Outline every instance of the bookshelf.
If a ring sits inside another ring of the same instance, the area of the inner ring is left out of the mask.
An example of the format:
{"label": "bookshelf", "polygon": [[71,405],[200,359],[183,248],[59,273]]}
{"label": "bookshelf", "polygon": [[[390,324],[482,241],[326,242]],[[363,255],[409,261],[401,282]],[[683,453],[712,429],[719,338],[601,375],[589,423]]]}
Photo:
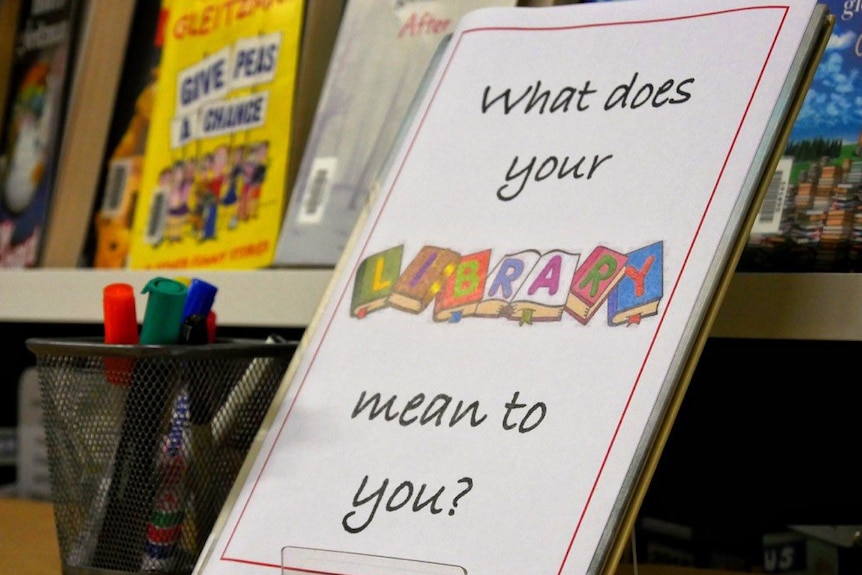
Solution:
{"label": "bookshelf", "polygon": [[[308,325],[332,275],[331,269],[270,269],[251,271],[214,271],[185,273],[176,270],[150,271],[59,269],[0,270],[0,322],[69,323],[97,323],[101,321],[101,289],[110,282],[123,281],[141,287],[155,275],[196,275],[219,286],[218,308],[221,325],[242,327],[303,328]],[[837,340],[850,341],[862,339],[862,308],[843,303],[854,301],[862,289],[862,275],[849,273],[737,273],[731,283],[711,331],[712,337],[805,340]],[[244,298],[247,293],[254,293],[254,302]]]}
{"label": "bookshelf", "polygon": [[[681,519],[737,516],[757,520],[781,509],[787,500],[792,511],[816,509],[817,514],[806,514],[827,521],[848,517],[847,503],[851,473],[842,456],[853,436],[833,421],[853,421],[852,404],[833,364],[825,377],[817,364],[799,373],[788,367],[779,378],[767,371],[744,377],[729,377],[725,361],[705,361],[703,372],[716,374],[692,387],[676,433],[657,475],[651,503],[660,511],[686,508]],[[200,277],[220,287],[216,307],[221,327],[301,330],[308,326],[332,276],[332,270],[283,268],[250,271],[104,270],[59,268],[43,269],[0,269],[0,327],[0,331],[20,339],[19,324],[43,324],[47,331],[66,323],[73,331],[83,324],[96,331],[102,320],[101,289],[109,283],[123,281],[139,288],[155,275]],[[817,354],[822,358],[837,350],[858,351],[846,344],[862,341],[862,309],[850,305],[862,291],[862,274],[796,273],[737,273],[733,278],[709,335],[733,346],[735,339],[797,340],[788,348],[802,352],[802,342],[818,339]],[[769,451],[773,460],[795,461],[798,446],[814,441],[819,447],[818,468],[799,470],[763,461],[762,454]],[[780,395],[789,380],[791,389],[803,388],[802,382],[818,381],[812,416],[795,410],[811,406],[812,398],[800,391],[788,399]],[[690,485],[699,485],[701,491],[719,493],[707,508],[697,507],[702,502],[678,496],[690,493]],[[709,452],[728,467],[722,474],[707,465]],[[720,429],[721,444],[705,449],[701,441],[712,436]],[[776,415],[776,397],[788,413]],[[764,383],[758,389],[752,401],[751,383]],[[733,414],[733,426],[718,417]],[[726,462],[741,461],[742,472]],[[771,429],[785,430],[783,438]],[[57,329],[57,336],[70,330]],[[747,407],[740,413],[741,402]],[[851,514],[859,508],[850,506]]]}

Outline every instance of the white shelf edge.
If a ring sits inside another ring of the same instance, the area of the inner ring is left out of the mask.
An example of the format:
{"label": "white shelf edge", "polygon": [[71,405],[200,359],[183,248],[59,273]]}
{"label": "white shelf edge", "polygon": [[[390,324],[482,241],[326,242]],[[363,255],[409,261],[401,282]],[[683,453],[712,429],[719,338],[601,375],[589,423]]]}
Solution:
{"label": "white shelf edge", "polygon": [[[214,308],[220,325],[244,327],[306,327],[311,320],[321,297],[327,287],[332,275],[332,270],[273,269],[246,271],[158,270],[139,271],[80,269],[16,269],[0,271],[0,322],[63,323],[97,323],[102,321],[102,288],[113,282],[129,283],[139,292],[152,277],[196,277],[212,283],[218,287]],[[139,293],[137,302],[139,318],[143,315],[146,303],[145,296]]]}
{"label": "white shelf edge", "polygon": [[[302,328],[308,325],[332,276],[332,270],[274,269],[247,271],[154,270],[146,271],[76,269],[29,269],[25,270],[0,270],[0,322],[65,323],[92,323],[101,321],[101,290],[107,284],[120,281],[129,283],[140,290],[150,278],[160,275],[168,277],[189,276],[199,277],[219,286],[216,308],[220,325],[244,327]],[[712,337],[739,338],[836,340],[862,340],[862,305],[854,305],[862,292],[862,274],[842,273],[736,273],[733,278],[710,333]],[[139,314],[144,310],[145,300],[140,295]]]}

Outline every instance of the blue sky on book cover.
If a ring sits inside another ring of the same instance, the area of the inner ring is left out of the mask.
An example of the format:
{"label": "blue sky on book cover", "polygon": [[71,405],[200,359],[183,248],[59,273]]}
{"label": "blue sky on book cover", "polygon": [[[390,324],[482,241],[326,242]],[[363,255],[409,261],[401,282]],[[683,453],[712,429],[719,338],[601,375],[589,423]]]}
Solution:
{"label": "blue sky on book cover", "polygon": [[841,139],[847,142],[856,142],[862,130],[862,37],[862,0],[823,0],[835,18],[833,31],[805,98],[803,105],[793,126],[789,138],[790,143],[820,137],[828,139]]}

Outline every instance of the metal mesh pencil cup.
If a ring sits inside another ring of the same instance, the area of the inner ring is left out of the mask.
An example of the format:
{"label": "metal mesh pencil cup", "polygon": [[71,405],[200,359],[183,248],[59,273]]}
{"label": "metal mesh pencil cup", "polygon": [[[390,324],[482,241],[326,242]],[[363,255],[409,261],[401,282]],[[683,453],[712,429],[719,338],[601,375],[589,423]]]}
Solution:
{"label": "metal mesh pencil cup", "polygon": [[190,574],[226,499],[296,349],[296,342],[231,339],[204,345],[107,345],[94,338],[27,339],[27,347],[36,356],[49,464],[52,502],[64,575],[132,573]]}

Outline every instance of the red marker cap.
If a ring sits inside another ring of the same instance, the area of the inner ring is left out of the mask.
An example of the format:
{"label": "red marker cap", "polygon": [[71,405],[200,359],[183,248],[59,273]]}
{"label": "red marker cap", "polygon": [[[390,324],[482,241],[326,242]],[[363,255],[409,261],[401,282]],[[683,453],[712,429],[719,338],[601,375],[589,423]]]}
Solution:
{"label": "red marker cap", "polygon": [[136,311],[135,293],[133,288],[130,284],[122,283],[114,283],[106,286],[103,291],[103,303],[105,343],[112,344],[137,344],[139,340]]}
{"label": "red marker cap", "polygon": [[[135,302],[135,293],[133,288],[130,284],[122,283],[115,283],[107,285],[103,290],[104,340],[106,344],[137,344],[139,340]],[[134,358],[116,357],[104,357],[105,373],[106,379],[111,383],[121,385],[129,385],[134,364]]]}

